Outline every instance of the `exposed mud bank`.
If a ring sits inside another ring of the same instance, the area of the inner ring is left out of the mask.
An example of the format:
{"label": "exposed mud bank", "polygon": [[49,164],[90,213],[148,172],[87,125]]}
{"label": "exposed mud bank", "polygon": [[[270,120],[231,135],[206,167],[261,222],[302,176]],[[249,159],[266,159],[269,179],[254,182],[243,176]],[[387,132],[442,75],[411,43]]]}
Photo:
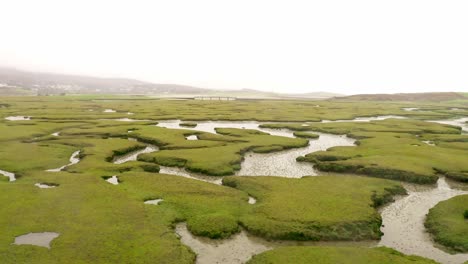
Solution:
{"label": "exposed mud bank", "polygon": [[468,254],[458,254],[452,255],[438,248],[424,227],[424,222],[429,209],[433,207],[438,203],[456,196],[468,193],[468,192],[451,188],[444,178],[440,178],[437,183],[437,187],[424,186],[409,184],[404,184],[409,194],[406,196],[400,197],[394,202],[382,208],[381,212],[383,220],[383,226],[381,229],[384,233],[379,245],[393,248],[406,254],[412,254],[421,256],[435,260],[442,263],[453,264],[462,263],[468,260]]}

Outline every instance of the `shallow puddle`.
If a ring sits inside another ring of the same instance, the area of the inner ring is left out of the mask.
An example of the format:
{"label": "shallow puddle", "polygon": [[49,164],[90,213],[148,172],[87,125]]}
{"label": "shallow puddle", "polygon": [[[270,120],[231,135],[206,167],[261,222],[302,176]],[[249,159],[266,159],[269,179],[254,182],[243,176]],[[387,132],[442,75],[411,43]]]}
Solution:
{"label": "shallow puddle", "polygon": [[404,107],[406,108],[402,108],[402,110],[407,111],[416,111],[420,109],[421,108],[409,107]]}
{"label": "shallow puddle", "polygon": [[436,247],[430,235],[426,231],[424,224],[426,215],[430,209],[440,202],[462,194],[468,194],[468,192],[454,189],[449,186],[444,178],[440,178],[437,183],[437,187],[420,186],[408,184],[404,184],[408,192],[408,196],[399,197],[396,201],[381,209],[381,213],[383,220],[383,226],[381,229],[384,233],[379,245],[393,248],[406,254],[412,254],[430,258],[442,263],[452,264],[462,263],[468,260],[468,254],[458,254],[452,255]]}
{"label": "shallow puddle", "polygon": [[9,181],[12,182],[16,180],[15,174],[13,173],[1,170],[0,169],[0,174],[1,174],[9,178]]}
{"label": "shallow puddle", "polygon": [[50,245],[51,241],[59,236],[59,234],[54,232],[44,232],[40,233],[31,233],[24,235],[19,236],[15,238],[15,240],[14,244],[17,245],[32,245],[44,247],[50,249]]}
{"label": "shallow puddle", "polygon": [[198,139],[197,135],[189,135],[191,136],[187,136],[186,139],[189,140],[198,140]]}
{"label": "shallow puddle", "polygon": [[106,109],[102,112],[107,113],[115,113],[116,111],[112,109]]}
{"label": "shallow puddle", "polygon": [[421,141],[424,143],[430,146],[435,146],[435,143],[432,141]]}
{"label": "shallow puddle", "polygon": [[119,183],[118,177],[115,175],[107,179],[106,180],[106,181],[114,185],[118,185]]}
{"label": "shallow puddle", "polygon": [[158,205],[164,200],[162,199],[155,199],[153,200],[148,200],[143,203],[145,204]]}
{"label": "shallow puddle", "polygon": [[46,170],[49,172],[58,172],[64,170],[65,168],[78,163],[80,161],[79,157],[80,151],[75,151],[69,159],[70,163],[59,168]]}
{"label": "shallow puddle", "polygon": [[321,246],[351,246],[349,245],[367,247],[376,245],[376,243],[367,241],[363,242],[313,242],[309,241],[305,242],[297,241],[268,241],[258,237],[251,236],[244,230],[228,239],[220,240],[215,240],[207,238],[194,236],[187,228],[186,223],[179,223],[176,227],[176,233],[181,237],[181,242],[191,248],[197,255],[196,263],[201,264],[213,264],[217,263],[230,264],[235,264],[246,263],[252,256],[277,247],[284,246],[304,246],[308,245]]}
{"label": "shallow puddle", "polygon": [[149,153],[154,152],[159,150],[160,149],[156,146],[152,145],[147,145],[146,148],[140,150],[134,151],[122,156],[116,157],[113,162],[115,164],[121,164],[130,161],[136,161],[138,156],[141,154],[145,153]]}
{"label": "shallow puddle", "polygon": [[57,187],[57,185],[54,185],[42,183],[36,183],[35,186],[42,189],[46,189],[53,188]]}
{"label": "shallow puddle", "polygon": [[56,133],[52,133],[51,135],[56,137],[60,135],[60,132],[54,132]]}
{"label": "shallow puddle", "polygon": [[250,196],[249,195],[248,203],[251,204],[256,204],[257,200],[254,198]]}
{"label": "shallow puddle", "polygon": [[10,117],[5,117],[6,120],[13,121],[24,121],[31,120],[31,117],[29,116],[8,116]]}

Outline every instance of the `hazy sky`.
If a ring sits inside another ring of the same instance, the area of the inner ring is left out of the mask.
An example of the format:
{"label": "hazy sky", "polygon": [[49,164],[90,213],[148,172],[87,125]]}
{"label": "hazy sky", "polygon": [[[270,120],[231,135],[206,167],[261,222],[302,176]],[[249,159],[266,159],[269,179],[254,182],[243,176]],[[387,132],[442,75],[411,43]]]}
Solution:
{"label": "hazy sky", "polygon": [[84,74],[108,77],[127,77],[161,83],[174,83],[221,89],[251,88],[279,92],[300,92],[329,91],[349,94],[356,93],[439,91],[468,91],[468,1],[433,0],[367,0],[277,1],[167,0],[163,1],[45,0],[0,0],[0,65],[32,70]]}

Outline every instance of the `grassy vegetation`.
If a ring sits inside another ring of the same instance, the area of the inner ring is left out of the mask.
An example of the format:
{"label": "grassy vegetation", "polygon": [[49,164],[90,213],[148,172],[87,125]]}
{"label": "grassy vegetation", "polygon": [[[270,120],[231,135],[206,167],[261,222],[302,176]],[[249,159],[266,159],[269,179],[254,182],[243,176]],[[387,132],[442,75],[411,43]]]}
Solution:
{"label": "grassy vegetation", "polygon": [[[342,122],[336,123],[311,123],[307,126],[295,124],[267,124],[262,126],[272,128],[287,128],[295,130],[309,130],[339,134],[344,134],[359,139],[356,147],[337,147],[324,151],[315,152],[299,158],[298,161],[307,161],[315,163],[317,168],[323,171],[344,172],[362,174],[370,176],[401,180],[419,183],[434,183],[437,179],[437,174],[441,172],[454,179],[463,181],[467,178],[468,163],[464,162],[466,155],[466,135],[460,135],[459,128],[440,124],[413,120],[404,120],[388,119],[388,120],[359,123]],[[436,146],[427,145],[424,141],[434,141]]]}
{"label": "grassy vegetation", "polygon": [[375,264],[434,264],[438,262],[416,256],[408,256],[392,249],[383,247],[373,248],[332,247],[297,247],[283,247],[268,251],[253,257],[248,263],[253,264],[295,263],[300,264],[312,263],[331,264],[358,264],[362,263]]}
{"label": "grassy vegetation", "polygon": [[464,252],[468,252],[468,224],[467,220],[468,216],[468,195],[461,195],[441,202],[431,209],[428,214],[426,220],[425,225],[429,232],[432,233],[435,241],[455,251]]}
{"label": "grassy vegetation", "polygon": [[[0,209],[0,258],[2,263],[33,263],[38,264],[67,263],[152,263],[156,259],[163,259],[168,263],[194,263],[194,254],[180,243],[170,226],[173,219],[171,211],[158,208],[149,208],[139,200],[130,199],[126,193],[118,190],[119,186],[114,186],[106,182],[96,175],[84,173],[76,174],[66,172],[50,173],[39,172],[31,173],[14,183],[0,182],[0,199],[4,205]],[[43,231],[56,232],[61,235],[52,241],[51,250],[41,247],[25,245],[12,245],[15,237],[32,232],[45,232]],[[39,189],[33,185],[38,182],[51,182],[61,185],[52,189]]]}
{"label": "grassy vegetation", "polygon": [[[422,102],[418,103],[398,102],[369,102],[361,101],[357,103],[350,101],[309,101],[247,100],[227,101],[223,102],[217,101],[208,102],[193,100],[184,101],[151,99],[138,97],[121,98],[113,96],[73,96],[51,97],[11,97],[3,100],[10,106],[6,108],[0,108],[0,118],[13,115],[24,115],[33,116],[33,119],[61,120],[65,119],[88,120],[107,118],[122,118],[129,117],[128,112],[134,113],[130,118],[139,119],[154,119],[213,120],[248,120],[271,121],[319,121],[325,119],[329,120],[350,119],[361,116],[390,115],[402,115],[420,119],[444,119],[456,115],[449,109],[456,107],[463,109],[461,114],[466,114],[466,104],[467,100],[451,103]],[[403,111],[402,107],[422,107],[425,111]],[[104,113],[104,109],[114,109],[117,113]]]}
{"label": "grassy vegetation", "polygon": [[[409,107],[419,107],[425,111],[411,112],[401,110],[409,103],[387,102],[281,101],[240,101],[218,102],[154,100],[131,97],[66,96],[62,97],[22,97],[0,98],[0,169],[16,173],[19,180],[9,183],[7,177],[0,177],[0,252],[1,263],[102,263],[193,263],[196,255],[180,243],[173,229],[175,223],[184,221],[193,234],[215,238],[225,238],[239,231],[241,225],[253,233],[266,238],[306,240],[358,240],[379,238],[381,219],[375,208],[390,201],[392,195],[404,192],[399,183],[387,180],[337,175],[291,179],[275,177],[226,177],[222,186],[171,175],[159,174],[160,165],[185,167],[189,170],[214,175],[233,174],[238,167],[246,151],[264,153],[305,146],[309,139],[279,137],[248,129],[217,129],[217,134],[180,129],[170,129],[154,126],[161,119],[208,120],[317,121],[324,119],[351,119],[358,116],[389,115],[403,115],[417,119],[440,119],[466,114],[463,101],[449,105],[442,103],[420,103]],[[386,121],[359,125],[360,129],[354,129],[351,125],[310,123],[308,127],[288,123],[298,137],[313,137],[312,130],[349,134],[359,139],[360,146],[334,149],[313,157],[321,164],[348,162],[360,166],[376,162],[381,166],[389,164],[416,174],[418,178],[432,179],[434,172],[430,166],[447,175],[465,175],[467,171],[463,161],[468,140],[457,128],[413,121]],[[53,241],[50,250],[36,246],[12,245],[15,237],[32,232],[56,232],[61,235]],[[160,151],[139,156],[139,161],[113,164],[114,157],[145,147],[144,142],[159,146]],[[68,164],[71,154],[80,149],[80,162],[60,172],[44,171]],[[7,121],[6,116],[33,116],[31,121]],[[118,175],[120,185],[112,185],[103,179]],[[352,249],[352,255],[365,254],[376,249]],[[157,198],[164,199],[160,205],[149,205],[142,202]],[[57,187],[52,189],[36,188],[35,183],[47,183]],[[154,121],[121,122],[113,119],[129,118]],[[257,204],[248,204],[248,195],[257,198]],[[197,134],[198,140],[185,140],[186,135]],[[396,261],[406,257],[386,252]],[[436,147],[423,144],[423,140],[434,141]],[[115,109],[116,113],[105,113],[104,109]],[[389,151],[392,146],[402,151]],[[452,111],[454,105],[462,110]],[[60,131],[59,136],[50,135]]]}
{"label": "grassy vegetation", "polygon": [[246,192],[257,199],[257,203],[253,206],[253,210],[247,215],[242,216],[240,220],[243,226],[252,233],[263,237],[275,239],[304,240],[351,240],[378,239],[381,235],[380,229],[381,219],[375,208],[392,200],[392,194],[406,193],[400,184],[391,181],[353,176],[322,176],[320,177],[307,177],[300,179],[290,179],[278,177],[228,177],[223,179],[223,184]]}
{"label": "grassy vegetation", "polygon": [[296,131],[292,134],[294,134],[294,136],[299,137],[312,139],[316,139],[320,137],[318,136],[320,135],[308,132]]}
{"label": "grassy vegetation", "polygon": [[193,128],[197,126],[197,123],[193,122],[181,122],[179,125],[183,127],[188,127]]}

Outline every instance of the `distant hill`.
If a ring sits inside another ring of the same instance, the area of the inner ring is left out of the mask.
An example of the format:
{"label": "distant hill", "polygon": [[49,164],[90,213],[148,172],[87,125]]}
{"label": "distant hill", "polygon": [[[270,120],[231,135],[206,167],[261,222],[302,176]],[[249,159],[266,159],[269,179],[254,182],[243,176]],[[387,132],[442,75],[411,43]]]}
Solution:
{"label": "distant hill", "polygon": [[315,92],[296,94],[285,94],[283,95],[288,97],[295,98],[315,98],[319,99],[321,98],[325,99],[335,97],[341,97],[344,95],[342,94],[334,93],[319,91],[320,92]]}
{"label": "distant hill", "polygon": [[386,94],[362,94],[340,97],[334,98],[337,99],[351,100],[374,101],[447,101],[461,99],[467,99],[462,93],[450,92],[431,92],[429,93],[408,93]]}
{"label": "distant hill", "polygon": [[251,89],[225,90],[206,89],[191,86],[172,84],[158,84],[131,79],[123,78],[103,78],[86,76],[36,72],[24,71],[11,68],[0,67],[0,96],[15,95],[48,95],[71,94],[115,94],[138,95],[148,95],[165,98],[207,96],[228,96],[240,98],[265,99],[326,99],[340,95],[323,92],[314,92],[302,94],[285,94],[260,91]]}
{"label": "distant hill", "polygon": [[58,94],[62,93],[73,94],[153,94],[176,93],[187,93],[198,94],[207,92],[210,90],[189,86],[170,84],[156,84],[132,79],[118,78],[104,78],[85,76],[48,73],[31,72],[18,70],[10,68],[0,68],[0,89],[5,90],[1,87],[18,88],[28,90],[35,94]]}

